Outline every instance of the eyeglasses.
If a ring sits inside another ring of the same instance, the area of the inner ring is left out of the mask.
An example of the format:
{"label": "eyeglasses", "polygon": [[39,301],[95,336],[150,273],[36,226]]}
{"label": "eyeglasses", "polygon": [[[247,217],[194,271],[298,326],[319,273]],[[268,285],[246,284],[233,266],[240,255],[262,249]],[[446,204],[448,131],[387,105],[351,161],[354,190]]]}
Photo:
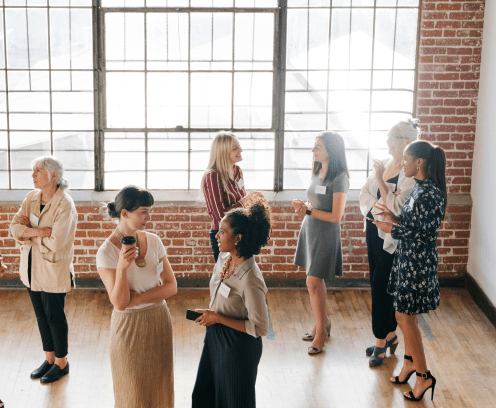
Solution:
{"label": "eyeglasses", "polygon": [[387,140],[391,140],[395,141],[393,140],[404,139],[410,139],[407,137],[400,137],[393,135],[389,135],[388,137],[387,135]]}

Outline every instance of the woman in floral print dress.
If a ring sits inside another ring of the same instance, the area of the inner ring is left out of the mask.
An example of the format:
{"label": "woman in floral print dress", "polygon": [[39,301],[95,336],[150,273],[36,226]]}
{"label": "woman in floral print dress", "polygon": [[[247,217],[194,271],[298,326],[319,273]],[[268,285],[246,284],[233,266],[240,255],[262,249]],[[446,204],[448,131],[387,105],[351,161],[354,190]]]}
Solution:
{"label": "woman in floral print dress", "polygon": [[436,309],[439,304],[440,294],[437,274],[438,262],[438,253],[436,244],[437,232],[445,215],[447,197],[445,175],[446,158],[443,149],[425,141],[411,142],[405,149],[403,165],[406,177],[415,177],[416,185],[402,208],[401,215],[397,217],[385,206],[378,202],[376,206],[380,211],[376,214],[385,217],[387,222],[375,222],[377,227],[399,241],[389,281],[388,292],[393,295],[397,321],[403,333],[405,341],[405,358],[403,368],[398,376],[391,378],[392,383],[405,384],[415,371],[418,378],[414,389],[404,394],[405,398],[414,401],[419,401],[430,387],[433,397],[436,380],[427,369],[421,335],[418,323],[418,315]]}

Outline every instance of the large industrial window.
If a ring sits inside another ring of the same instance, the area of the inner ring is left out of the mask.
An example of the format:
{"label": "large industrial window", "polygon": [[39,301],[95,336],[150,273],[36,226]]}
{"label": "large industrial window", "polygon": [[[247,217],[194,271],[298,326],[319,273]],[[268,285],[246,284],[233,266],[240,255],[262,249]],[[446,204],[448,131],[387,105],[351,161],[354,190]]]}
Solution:
{"label": "large industrial window", "polygon": [[373,158],[384,158],[387,154],[385,137],[388,129],[399,120],[405,119],[413,115],[417,48],[418,0],[288,0],[287,45],[284,151],[284,189],[304,189],[308,183],[311,164],[310,151],[317,133],[325,129],[337,131],[345,138],[347,157],[351,178],[351,188],[361,188],[372,165]]}
{"label": "large industrial window", "polygon": [[419,4],[416,0],[4,0],[0,21],[2,37],[0,51],[0,189],[31,189],[30,161],[41,154],[53,154],[62,158],[72,189],[116,189],[131,183],[154,189],[198,189],[201,176],[207,165],[211,141],[218,130],[232,130],[237,134],[244,150],[242,166],[249,188],[273,190],[306,188],[312,159],[310,150],[317,132],[328,129],[340,132],[345,138],[353,188],[359,188],[370,170],[372,158],[385,155],[385,131],[399,119],[412,116],[414,109]]}
{"label": "large industrial window", "polygon": [[0,189],[33,189],[30,164],[36,156],[54,154],[62,159],[72,188],[81,189],[93,189],[95,185],[94,165],[94,127],[93,44],[91,0],[50,0],[49,4],[44,0],[5,0],[0,12],[0,32],[2,36],[0,50]]}

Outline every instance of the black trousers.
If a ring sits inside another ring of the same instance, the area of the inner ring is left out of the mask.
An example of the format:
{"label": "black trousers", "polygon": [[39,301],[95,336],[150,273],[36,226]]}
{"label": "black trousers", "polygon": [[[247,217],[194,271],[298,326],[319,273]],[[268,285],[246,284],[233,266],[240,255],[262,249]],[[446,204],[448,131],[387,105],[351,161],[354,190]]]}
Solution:
{"label": "black trousers", "polygon": [[258,366],[262,353],[262,337],[255,338],[249,335],[220,324],[207,327],[203,351],[201,357],[196,380],[192,396],[192,408],[256,408],[255,388]]}
{"label": "black trousers", "polygon": [[[62,358],[68,355],[68,325],[64,309],[65,303],[66,293],[52,293],[40,291],[33,291],[29,288],[27,288],[35,313],[42,341],[43,350],[47,352],[54,352],[56,358]],[[28,262],[28,279],[31,284],[31,253]]]}
{"label": "black trousers", "polygon": [[389,253],[383,249],[384,240],[379,237],[377,228],[372,222],[367,220],[366,227],[366,237],[370,275],[372,303],[372,328],[374,336],[378,339],[385,339],[388,333],[396,330],[397,326],[393,304],[394,297],[387,293],[387,288],[394,258],[394,254]]}
{"label": "black trousers", "polygon": [[219,250],[218,243],[215,237],[219,230],[215,230],[211,229],[209,233],[211,246],[212,248],[214,258],[215,262],[217,262],[220,252]]}

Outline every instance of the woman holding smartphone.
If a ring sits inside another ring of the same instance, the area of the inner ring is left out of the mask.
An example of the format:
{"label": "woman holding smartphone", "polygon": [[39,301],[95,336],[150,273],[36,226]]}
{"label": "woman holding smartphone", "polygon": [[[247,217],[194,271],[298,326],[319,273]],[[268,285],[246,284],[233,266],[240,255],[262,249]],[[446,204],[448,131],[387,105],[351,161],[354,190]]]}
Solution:
{"label": "woman holding smartphone", "polygon": [[311,345],[308,349],[308,354],[318,354],[322,351],[325,340],[330,334],[331,322],[326,313],[326,286],[325,281],[333,277],[342,275],[342,255],[340,222],[344,212],[349,184],[349,175],[345,153],[344,139],[337,133],[325,131],[319,134],[316,139],[313,149],[313,164],[311,184],[307,190],[308,203],[304,203],[300,200],[293,200],[293,205],[297,214],[304,217],[298,238],[295,260],[295,264],[304,268],[307,274],[307,283],[312,309],[316,320],[315,325],[311,331],[303,336],[303,340],[312,341]]}
{"label": "woman holding smartphone", "polygon": [[210,293],[211,297],[209,309],[198,309],[202,314],[195,322],[207,327],[204,344],[192,397],[192,408],[252,408],[256,407],[255,388],[258,366],[262,353],[262,336],[267,336],[269,322],[266,293],[267,289],[262,274],[257,265],[254,258],[267,243],[270,237],[271,221],[271,210],[258,202],[245,209],[237,209],[229,211],[220,222],[220,229],[216,236],[220,253],[210,283]]}
{"label": "woman holding smartphone", "polygon": [[149,191],[135,186],[128,186],[120,190],[113,202],[109,202],[107,206],[109,217],[118,220],[118,226],[109,238],[102,244],[97,254],[97,263],[98,271],[114,307],[111,320],[110,356],[116,408],[142,408],[155,407],[174,408],[172,328],[170,313],[165,300],[177,293],[177,284],[161,240],[157,235],[144,231],[150,218],[150,212],[155,200]]}

